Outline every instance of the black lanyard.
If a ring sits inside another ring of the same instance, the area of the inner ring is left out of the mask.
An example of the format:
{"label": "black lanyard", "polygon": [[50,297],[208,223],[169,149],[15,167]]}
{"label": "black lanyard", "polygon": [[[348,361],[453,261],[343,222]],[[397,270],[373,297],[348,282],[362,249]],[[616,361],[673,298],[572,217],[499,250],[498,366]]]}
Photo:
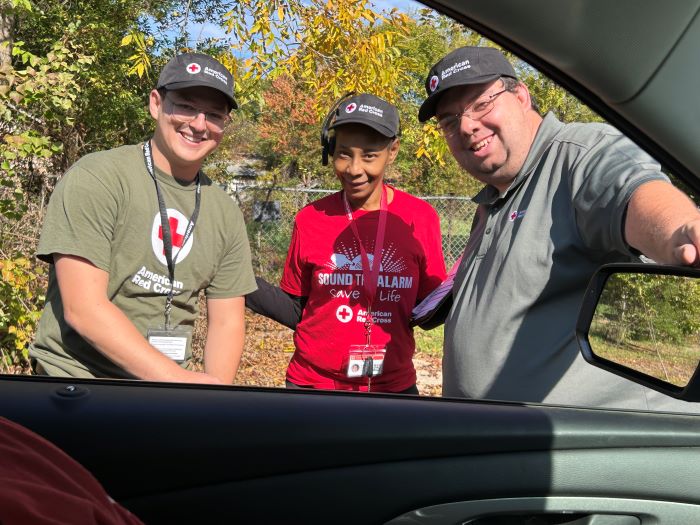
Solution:
{"label": "black lanyard", "polygon": [[195,208],[188,222],[184,237],[183,236],[182,247],[173,261],[172,250],[172,236],[164,199],[161,191],[154,171],[150,140],[145,142],[143,147],[144,159],[147,171],[154,181],[157,195],[161,220],[162,233],[164,252],[169,272],[170,288],[166,298],[165,313],[165,328],[170,330],[170,317],[174,293],[175,279],[175,265],[179,256],[180,252],[186,244],[194,229],[199,211],[201,199],[201,188],[200,173],[198,172],[196,178]]}

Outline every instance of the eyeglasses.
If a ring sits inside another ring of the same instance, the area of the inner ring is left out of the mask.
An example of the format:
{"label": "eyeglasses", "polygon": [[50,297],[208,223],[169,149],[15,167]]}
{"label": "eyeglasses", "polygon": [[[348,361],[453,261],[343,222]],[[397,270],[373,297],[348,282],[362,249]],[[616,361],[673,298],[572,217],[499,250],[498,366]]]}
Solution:
{"label": "eyeglasses", "polygon": [[462,117],[466,116],[472,120],[480,120],[485,116],[493,109],[495,99],[501,94],[509,90],[504,89],[489,96],[476,101],[465,108],[459,113],[442,117],[438,122],[437,127],[446,138],[456,135],[460,129]]}
{"label": "eyeglasses", "polygon": [[172,107],[171,115],[184,123],[188,123],[196,119],[200,114],[204,114],[206,122],[213,131],[222,131],[230,121],[230,115],[216,112],[206,112],[189,104],[172,100],[172,98],[168,98],[166,92],[166,97],[169,101]]}

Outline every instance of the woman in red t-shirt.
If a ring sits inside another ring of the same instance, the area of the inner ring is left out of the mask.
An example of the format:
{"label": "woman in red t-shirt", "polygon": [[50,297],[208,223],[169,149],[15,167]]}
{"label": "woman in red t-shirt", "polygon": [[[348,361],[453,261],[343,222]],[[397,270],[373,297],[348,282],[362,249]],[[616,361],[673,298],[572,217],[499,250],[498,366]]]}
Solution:
{"label": "woman in red t-shirt", "polygon": [[342,186],[341,191],[309,204],[297,213],[280,289],[258,279],[259,290],[246,298],[246,306],[295,329],[295,351],[287,371],[287,386],[327,389],[392,392],[417,394],[415,370],[412,361],[415,344],[409,321],[412,308],[443,280],[445,272],[438,215],[428,203],[384,183],[385,171],[398,155],[400,129],[398,111],[393,105],[374,95],[362,94],[343,98],[329,113],[322,130],[323,164],[332,155],[333,168]]}

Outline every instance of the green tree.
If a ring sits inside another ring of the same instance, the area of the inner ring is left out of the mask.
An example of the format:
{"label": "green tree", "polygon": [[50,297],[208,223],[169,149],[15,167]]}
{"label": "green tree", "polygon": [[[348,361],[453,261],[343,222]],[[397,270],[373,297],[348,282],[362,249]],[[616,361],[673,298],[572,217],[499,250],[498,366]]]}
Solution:
{"label": "green tree", "polygon": [[47,0],[0,0],[0,33],[2,37],[0,59],[0,268],[3,273],[3,284],[0,288],[0,338],[4,366],[26,366],[26,343],[31,336],[43,299],[40,292],[44,287],[41,271],[32,261],[44,205],[56,180],[67,167],[85,153],[143,137],[149,124],[144,111],[143,80],[126,75],[128,50],[120,46],[123,36],[137,26],[144,11],[140,2],[133,0],[81,2],[79,10],[74,2],[54,2]]}
{"label": "green tree", "polygon": [[599,302],[597,314],[608,319],[601,325],[611,327],[606,337],[619,342],[630,340],[635,341],[655,341],[675,343],[681,343],[691,336],[697,336],[700,332],[700,285],[696,279],[661,275],[633,274],[616,274],[608,280]]}

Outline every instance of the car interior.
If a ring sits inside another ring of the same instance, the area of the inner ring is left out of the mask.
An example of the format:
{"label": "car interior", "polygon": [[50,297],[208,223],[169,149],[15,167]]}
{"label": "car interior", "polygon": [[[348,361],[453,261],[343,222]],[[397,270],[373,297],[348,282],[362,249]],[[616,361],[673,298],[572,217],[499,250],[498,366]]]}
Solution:
{"label": "car interior", "polygon": [[[7,375],[0,377],[1,415],[29,428],[63,449],[93,473],[111,496],[147,523],[461,524],[494,525],[510,523],[600,525],[700,523],[700,417],[693,415],[379,394],[184,385],[108,380],[71,380]],[[667,171],[695,190],[700,190],[700,99],[700,68],[696,67],[700,40],[700,0],[669,2],[633,0],[530,0],[424,0],[425,4],[486,36],[558,82],[658,159]]]}

